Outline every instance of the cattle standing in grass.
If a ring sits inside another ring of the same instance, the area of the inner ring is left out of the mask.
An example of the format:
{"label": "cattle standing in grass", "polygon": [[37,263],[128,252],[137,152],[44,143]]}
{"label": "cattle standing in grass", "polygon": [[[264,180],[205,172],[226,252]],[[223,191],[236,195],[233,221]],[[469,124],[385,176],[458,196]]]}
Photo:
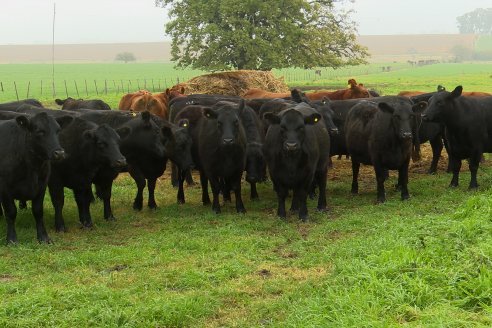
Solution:
{"label": "cattle standing in grass", "polygon": [[408,168],[415,142],[418,149],[418,139],[416,115],[425,108],[426,103],[424,102],[413,105],[406,97],[384,97],[386,101],[376,102],[364,101],[357,104],[350,109],[345,124],[346,145],[352,161],[353,179],[351,193],[358,194],[358,176],[360,164],[373,165],[376,174],[377,186],[377,202],[385,202],[385,195],[384,182],[387,176],[387,170],[398,170],[398,185],[401,190],[401,196],[402,200],[409,198],[408,187]]}
{"label": "cattle standing in grass", "polygon": [[126,161],[119,149],[120,136],[124,137],[130,133],[130,128],[123,128],[116,133],[113,129],[106,125],[99,125],[76,117],[69,126],[63,129],[59,135],[61,144],[68,154],[67,158],[52,165],[53,169],[49,181],[49,191],[55,211],[55,227],[57,231],[65,231],[65,225],[62,212],[64,203],[64,186],[73,190],[81,224],[85,227],[92,227],[92,219],[90,214],[91,190],[92,181],[100,168],[106,165],[120,168],[126,166]]}
{"label": "cattle standing in grass", "polygon": [[55,99],[55,102],[63,108],[60,109],[67,110],[87,109],[102,110],[111,110],[110,106],[102,100],[96,99],[91,100],[75,99],[69,97],[63,100],[59,99]]}
{"label": "cattle standing in grass", "polygon": [[462,159],[469,159],[469,167],[471,174],[469,189],[476,189],[478,185],[476,176],[482,154],[492,152],[492,97],[462,97],[462,86],[458,86],[451,92],[444,91],[436,94],[429,101],[429,105],[422,115],[424,121],[439,122],[445,125],[445,132],[448,145],[449,158],[453,175],[450,186],[457,188]]}
{"label": "cattle standing in grass", "polygon": [[[324,192],[326,184],[326,170],[329,153],[329,138],[325,127],[319,123],[322,118],[320,114],[314,111],[306,116],[298,109],[302,104],[284,110],[277,114],[271,113],[263,114],[271,123],[266,136],[264,150],[268,165],[268,169],[278,198],[278,209],[277,214],[282,218],[286,218],[285,202],[289,189],[293,190],[292,210],[299,210],[299,218],[306,221],[308,215],[306,202],[315,174],[319,175],[316,180],[321,183],[318,204],[320,210],[326,208],[326,201]],[[318,124],[321,132],[324,128],[323,138],[319,140],[315,128]],[[320,153],[321,148],[326,154],[324,155]]]}
{"label": "cattle standing in grass", "polygon": [[[7,242],[17,243],[15,227],[15,221],[17,210],[14,200],[32,200],[32,212],[36,221],[37,237],[40,242],[51,242],[44,226],[43,211],[43,202],[51,168],[50,160],[62,160],[66,154],[60,145],[57,134],[60,130],[60,126],[55,119],[44,113],[39,113],[30,117],[22,114],[14,119],[0,122],[0,138],[3,142],[0,152],[0,198],[7,222]],[[70,119],[63,119],[60,124],[67,124]]]}
{"label": "cattle standing in grass", "polygon": [[239,105],[228,102],[219,102],[211,108],[207,107],[203,108],[203,119],[200,120],[198,130],[198,151],[201,165],[200,176],[203,194],[202,199],[207,200],[208,196],[208,180],[210,181],[213,197],[212,210],[216,213],[220,213],[219,195],[223,185],[227,185],[234,191],[236,204],[236,212],[241,213],[247,212],[242,202],[241,189],[241,178],[245,167],[246,155],[246,145],[247,141],[243,125],[241,121],[241,115],[245,105],[243,100]]}
{"label": "cattle standing in grass", "polygon": [[168,119],[168,109],[162,99],[162,95],[157,96],[145,90],[141,90],[137,92],[124,95],[120,100],[118,108],[121,110],[131,110],[137,112],[141,112],[148,111],[153,114],[166,120]]}

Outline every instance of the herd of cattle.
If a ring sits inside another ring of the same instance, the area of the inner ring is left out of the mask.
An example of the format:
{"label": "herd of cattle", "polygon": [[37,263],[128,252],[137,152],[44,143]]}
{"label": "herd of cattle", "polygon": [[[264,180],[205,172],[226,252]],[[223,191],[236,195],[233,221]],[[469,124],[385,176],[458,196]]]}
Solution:
{"label": "herd of cattle", "polygon": [[[408,169],[410,158],[417,159],[420,154],[420,144],[430,141],[433,155],[429,173],[435,173],[443,145],[449,154],[449,169],[453,174],[450,186],[457,186],[462,159],[468,159],[471,173],[470,188],[478,188],[476,174],[483,152],[492,152],[492,96],[486,93],[465,95],[460,85],[450,92],[441,87],[434,93],[415,92],[394,96],[381,96],[350,79],[348,89],[304,93],[296,89],[287,94],[278,94],[252,88],[243,97],[204,94],[184,95],[184,90],[169,90],[156,94],[140,91],[122,96],[118,110],[113,110],[101,100],[56,99],[63,110],[47,109],[34,99],[0,104],[0,138],[4,141],[0,150],[0,210],[7,221],[7,243],[16,242],[15,220],[17,212],[16,199],[23,208],[30,199],[39,242],[50,242],[43,220],[43,202],[47,187],[55,210],[55,227],[57,231],[66,231],[63,215],[64,188],[72,188],[82,227],[92,227],[90,205],[94,198],[92,187],[94,183],[96,196],[103,201],[105,220],[114,220],[111,205],[112,183],[120,172],[128,172],[138,186],[133,208],[140,211],[143,206],[143,190],[148,187],[148,207],[157,208],[154,193],[157,180],[165,170],[168,160],[172,162],[172,184],[178,187],[177,202],[185,203],[184,182],[192,183],[191,169],[199,170],[203,205],[211,204],[215,213],[221,212],[219,196],[229,201],[233,191],[237,213],[246,212],[241,195],[241,182],[244,171],[246,180],[251,186],[251,199],[259,198],[255,184],[267,180],[267,170],[278,198],[278,216],[286,218],[285,202],[289,192],[293,192],[291,210],[297,212],[301,221],[308,218],[306,202],[308,196],[318,195],[317,210],[326,210],[327,171],[333,156],[351,156],[353,176],[351,192],[358,193],[358,176],[360,164],[374,165],[377,183],[377,202],[385,202],[384,182],[388,176],[388,170],[398,170],[398,186],[403,200],[408,198]],[[208,182],[212,188],[213,200],[209,199]]]}

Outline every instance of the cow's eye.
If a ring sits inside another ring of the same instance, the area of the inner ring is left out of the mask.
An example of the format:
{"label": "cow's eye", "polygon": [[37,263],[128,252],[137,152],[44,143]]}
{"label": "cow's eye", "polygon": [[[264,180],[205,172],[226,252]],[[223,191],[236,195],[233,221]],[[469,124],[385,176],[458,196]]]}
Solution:
{"label": "cow's eye", "polygon": [[45,131],[41,130],[38,130],[36,133],[36,134],[38,137],[42,137],[45,136],[46,132],[45,134]]}
{"label": "cow's eye", "polygon": [[103,142],[97,142],[97,144],[96,144],[98,148],[102,149],[105,148],[105,143]]}

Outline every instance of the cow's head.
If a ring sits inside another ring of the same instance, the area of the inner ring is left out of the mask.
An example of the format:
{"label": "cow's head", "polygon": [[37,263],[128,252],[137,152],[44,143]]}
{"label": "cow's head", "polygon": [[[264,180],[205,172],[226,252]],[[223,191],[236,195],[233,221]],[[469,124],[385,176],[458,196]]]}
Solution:
{"label": "cow's head", "polygon": [[317,104],[313,103],[312,106],[322,115],[326,128],[330,135],[338,135],[339,131],[337,126],[334,122],[334,120],[335,114],[331,107],[331,102],[329,98],[325,97],[323,97],[319,104]]}
{"label": "cow's head", "polygon": [[417,133],[417,117],[426,107],[428,103],[420,102],[411,106],[406,104],[401,104],[397,106],[384,102],[380,102],[382,103],[378,103],[378,108],[384,113],[391,115],[391,125],[395,133],[400,140],[404,140],[415,141]]}
{"label": "cow's head", "polygon": [[126,158],[121,153],[119,144],[120,138],[126,138],[131,133],[131,129],[127,127],[119,128],[117,132],[107,124],[102,124],[92,129],[86,130],[83,135],[87,142],[92,144],[94,152],[94,157],[97,158],[100,163],[108,164],[112,167],[119,168],[126,166]]}
{"label": "cow's head", "polygon": [[302,148],[305,139],[306,131],[305,132],[306,125],[313,125],[320,121],[321,117],[320,113],[313,113],[304,117],[302,113],[295,109],[291,108],[292,109],[287,109],[278,114],[270,113],[265,113],[264,117],[269,120],[270,124],[276,124],[280,126],[280,135],[282,139],[282,146],[284,151],[292,153],[295,152],[299,152]]}
{"label": "cow's head", "polygon": [[167,140],[165,144],[165,153],[180,169],[185,170],[191,169],[194,165],[191,154],[192,140],[189,129],[189,123],[188,119],[181,119],[177,122],[177,126],[165,125],[162,129],[163,134]]}
{"label": "cow's head", "polygon": [[426,121],[437,122],[441,122],[446,112],[453,109],[455,106],[454,102],[457,98],[461,96],[463,90],[462,86],[457,86],[452,92],[442,91],[435,94],[429,99],[429,103],[427,109],[423,112],[422,116],[422,120]]}
{"label": "cow's head", "polygon": [[215,122],[220,138],[220,142],[222,146],[228,146],[236,144],[241,136],[244,136],[244,131],[241,124],[240,117],[243,110],[244,111],[245,103],[242,99],[239,105],[228,101],[219,101],[213,108],[205,107],[203,110],[203,114],[206,118]]}
{"label": "cow's head", "polygon": [[264,181],[266,178],[266,162],[265,157],[263,151],[263,144],[256,142],[249,142],[246,147],[246,164],[245,168],[246,174],[246,181],[250,183],[254,183]]}
{"label": "cow's head", "polygon": [[64,116],[60,119],[60,125],[54,118],[46,113],[42,112],[30,117],[22,115],[16,118],[17,124],[28,131],[29,136],[33,149],[33,153],[42,160],[54,160],[56,161],[64,159],[66,155],[59,142],[58,135],[61,129],[61,124],[63,126],[71,122],[71,118]]}

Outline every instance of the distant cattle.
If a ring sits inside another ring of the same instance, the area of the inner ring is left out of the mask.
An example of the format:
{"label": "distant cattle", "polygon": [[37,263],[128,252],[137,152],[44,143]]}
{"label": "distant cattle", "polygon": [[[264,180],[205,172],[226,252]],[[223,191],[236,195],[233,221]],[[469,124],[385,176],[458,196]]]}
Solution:
{"label": "distant cattle", "polygon": [[251,88],[253,89],[250,89],[242,95],[242,98],[246,99],[261,98],[279,98],[290,97],[290,93],[289,92],[279,93],[275,92],[271,92],[261,89],[255,88]]}
{"label": "distant cattle", "polygon": [[321,210],[326,208],[326,200],[324,192],[326,184],[326,171],[329,154],[329,139],[328,134],[323,124],[319,124],[322,118],[320,114],[312,110],[305,114],[301,108],[310,107],[304,104],[298,104],[284,110],[277,114],[268,112],[263,115],[271,122],[266,137],[264,150],[268,165],[268,169],[278,198],[278,207],[277,214],[282,218],[286,218],[285,201],[289,190],[293,190],[292,210],[299,210],[299,216],[300,220],[306,220],[308,216],[307,206],[306,202],[308,193],[311,189],[313,181],[320,183],[320,190],[318,202],[318,208]]}
{"label": "distant cattle", "polygon": [[0,149],[0,199],[7,222],[7,242],[16,243],[17,239],[15,228],[15,222],[17,210],[14,200],[32,200],[32,212],[36,221],[37,237],[40,242],[51,242],[45,228],[43,216],[43,202],[51,168],[51,161],[62,160],[66,155],[59,142],[57,134],[60,130],[60,126],[70,122],[70,118],[61,119],[59,124],[56,120],[45,113],[39,113],[32,116],[26,115],[19,115],[13,119],[0,122],[0,138],[2,142]]}
{"label": "distant cattle", "polygon": [[347,99],[368,98],[372,97],[369,91],[362,84],[358,84],[354,79],[348,79],[348,88],[334,91],[316,91],[311,93],[307,92],[306,95],[310,100],[319,100],[326,97],[332,100],[343,100]]}
{"label": "distant cattle", "polygon": [[459,175],[462,159],[469,159],[469,167],[471,174],[469,189],[475,189],[478,187],[477,178],[477,172],[482,154],[492,152],[492,112],[490,109],[492,106],[492,97],[462,97],[463,91],[462,86],[458,86],[451,92],[444,91],[436,94],[430,98],[428,107],[424,112],[422,116],[424,121],[437,122],[444,124],[445,128],[446,138],[448,145],[449,158],[453,176],[450,185],[452,187],[457,187],[459,182]]}
{"label": "distant cattle", "polygon": [[43,106],[38,100],[34,99],[26,99],[24,100],[16,101],[4,103],[0,103],[0,110],[13,111],[14,111],[19,107],[23,105],[28,105],[40,108],[43,108]]}
{"label": "distant cattle", "polygon": [[354,195],[358,193],[358,177],[360,164],[373,165],[376,174],[377,186],[377,201],[382,202],[386,201],[384,185],[388,170],[398,170],[398,185],[401,190],[401,196],[402,200],[409,198],[408,187],[408,167],[412,153],[418,153],[418,131],[416,115],[426,107],[425,102],[413,105],[411,101],[403,97],[386,97],[386,101],[377,102],[363,101],[350,108],[345,124],[346,145],[352,161],[353,178],[351,191]]}
{"label": "distant cattle", "polygon": [[127,94],[122,97],[119,103],[118,108],[121,110],[131,110],[137,112],[149,111],[150,113],[167,120],[168,118],[168,111],[167,104],[163,99],[164,95],[154,95],[148,91],[144,90],[141,90],[134,93]]}
{"label": "distant cattle", "polygon": [[84,109],[105,110],[111,110],[110,106],[102,100],[96,99],[88,100],[78,99],[74,99],[70,97],[63,100],[59,99],[55,99],[55,102],[62,107],[63,110],[71,110]]}

